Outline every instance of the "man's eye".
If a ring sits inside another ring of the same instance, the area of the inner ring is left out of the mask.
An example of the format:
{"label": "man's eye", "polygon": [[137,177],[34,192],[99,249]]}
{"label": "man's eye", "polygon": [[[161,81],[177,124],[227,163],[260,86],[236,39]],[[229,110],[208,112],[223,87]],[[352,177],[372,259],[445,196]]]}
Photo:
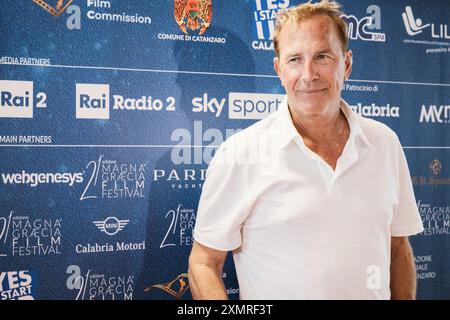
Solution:
{"label": "man's eye", "polygon": [[291,62],[295,63],[299,61],[299,58],[292,58],[288,61]]}
{"label": "man's eye", "polygon": [[322,55],[318,55],[318,59],[323,60],[323,59],[327,59],[329,57],[326,55],[320,54]]}

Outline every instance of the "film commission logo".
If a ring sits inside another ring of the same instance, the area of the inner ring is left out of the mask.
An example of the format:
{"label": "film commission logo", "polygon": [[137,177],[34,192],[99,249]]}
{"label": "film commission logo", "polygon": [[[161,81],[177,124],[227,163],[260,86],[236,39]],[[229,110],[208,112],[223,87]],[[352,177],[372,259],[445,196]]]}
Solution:
{"label": "film commission logo", "polygon": [[405,10],[402,14],[402,16],[406,31],[409,36],[416,36],[420,34],[425,33],[425,31],[429,29],[430,35],[431,33],[431,38],[438,39],[445,39],[450,40],[449,30],[448,25],[444,24],[427,23],[423,23],[422,19],[418,18],[416,20],[411,6],[406,6]]}
{"label": "film commission logo", "polygon": [[[136,13],[134,14],[129,14],[124,12],[120,13],[111,12],[113,9],[110,1],[98,0],[86,0],[85,2],[88,9],[86,13],[86,18],[89,20],[112,23],[118,23],[151,24],[152,20],[150,17],[141,15]],[[62,13],[66,12],[70,15],[67,19],[66,25],[69,30],[81,30],[81,18],[82,18],[80,6],[72,4],[73,0],[52,0],[54,1],[46,0],[33,0],[34,3],[55,17],[59,17]]]}
{"label": "film commission logo", "polygon": [[22,270],[18,271],[10,271],[0,272],[0,300],[35,300],[36,296],[36,287],[37,277],[35,272],[28,270]]}
{"label": "film commission logo", "polygon": [[421,217],[424,227],[424,231],[420,234],[425,236],[434,235],[446,235],[450,234],[449,230],[450,226],[450,206],[433,206],[427,203],[423,203],[420,199],[417,204]]}
{"label": "film commission logo", "polygon": [[[252,44],[253,49],[258,50],[272,50],[274,49],[272,41],[275,29],[275,18],[279,12],[287,9],[290,5],[290,0],[252,0],[252,4],[254,12],[254,33],[258,40],[253,41]],[[342,15],[343,19],[347,22],[348,26],[349,38],[353,40],[384,42],[386,41],[386,33],[374,32],[381,29],[381,10],[379,6],[375,5],[370,5],[367,9],[366,13],[369,15],[360,19],[353,15]]]}
{"label": "film commission logo", "polygon": [[149,292],[155,289],[159,289],[167,293],[177,299],[180,300],[189,288],[189,284],[188,275],[187,273],[183,273],[179,275],[176,278],[169,282],[161,284],[152,285],[144,289],[144,292],[148,293]]}
{"label": "film commission logo", "polygon": [[31,218],[27,216],[16,216],[12,210],[8,216],[0,217],[0,257],[11,256],[25,257],[30,256],[39,256],[56,255],[61,254],[61,239],[62,219],[53,219]]}
{"label": "film commission logo", "polygon": [[[76,119],[110,119],[110,87],[106,84],[84,84],[76,83]],[[149,96],[142,96],[138,98],[130,97],[125,97],[121,95],[113,95],[113,110],[154,112],[163,111],[176,111],[176,103],[174,97],[168,97],[164,99],[160,99]]]}
{"label": "film commission logo", "polygon": [[[144,289],[144,292],[148,293],[156,289],[162,290],[178,300],[182,298],[189,288],[189,281],[187,273],[182,273],[175,278],[171,281],[166,283],[153,285],[149,286]],[[226,291],[227,295],[237,295],[239,292],[239,288],[227,288]],[[222,272],[222,278],[225,279],[227,278],[227,274]]]}
{"label": "film commission logo", "polygon": [[183,34],[160,33],[156,36],[160,40],[196,42],[226,44],[226,38],[222,37],[206,36],[205,34],[207,30],[211,25],[213,17],[212,0],[174,0],[174,19],[178,27]]}
{"label": "film commission logo", "polygon": [[133,300],[134,284],[135,280],[133,275],[109,276],[102,273],[94,273],[88,269],[85,275],[82,274],[81,269],[78,265],[70,265],[65,272],[69,275],[66,282],[66,287],[70,290],[78,291],[74,300]]}
{"label": "film commission logo", "polygon": [[54,184],[64,184],[73,187],[85,181],[85,175],[87,175],[88,180],[80,196],[80,201],[91,199],[140,198],[144,198],[146,163],[120,162],[116,160],[110,160],[104,159],[102,154],[98,160],[90,161],[83,172],[44,173],[40,172],[30,173],[23,170],[19,173],[1,173],[3,185],[27,185],[33,188],[43,185]]}
{"label": "film commission logo", "polygon": [[0,80],[0,118],[33,118],[34,96],[36,100],[35,108],[47,108],[46,100],[48,98],[44,92],[38,92],[35,97],[34,94],[33,87],[34,85],[32,81],[22,81]]}

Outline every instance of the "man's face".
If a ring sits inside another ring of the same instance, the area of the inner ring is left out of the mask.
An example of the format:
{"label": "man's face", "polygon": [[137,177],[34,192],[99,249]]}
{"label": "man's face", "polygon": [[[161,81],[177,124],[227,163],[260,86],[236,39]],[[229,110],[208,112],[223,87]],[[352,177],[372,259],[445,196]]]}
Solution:
{"label": "man's face", "polygon": [[352,54],[350,50],[344,55],[336,28],[329,16],[319,15],[303,21],[298,25],[290,22],[282,28],[279,40],[279,57],[274,58],[274,67],[286,91],[291,110],[304,115],[327,115],[333,113],[339,107],[343,83],[350,75],[352,63]]}

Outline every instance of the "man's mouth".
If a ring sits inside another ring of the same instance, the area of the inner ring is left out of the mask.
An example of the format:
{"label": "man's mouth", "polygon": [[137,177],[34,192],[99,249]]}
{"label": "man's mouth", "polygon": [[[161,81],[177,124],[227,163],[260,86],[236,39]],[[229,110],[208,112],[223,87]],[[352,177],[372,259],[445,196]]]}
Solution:
{"label": "man's mouth", "polygon": [[321,89],[303,89],[297,90],[299,93],[304,94],[312,94],[324,92],[327,89],[325,88]]}

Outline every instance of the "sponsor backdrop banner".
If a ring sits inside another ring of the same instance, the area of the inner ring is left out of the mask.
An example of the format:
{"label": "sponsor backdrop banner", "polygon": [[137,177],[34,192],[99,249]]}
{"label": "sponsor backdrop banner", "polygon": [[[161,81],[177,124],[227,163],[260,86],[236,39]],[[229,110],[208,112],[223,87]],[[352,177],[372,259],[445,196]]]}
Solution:
{"label": "sponsor backdrop banner", "polygon": [[[187,271],[197,207],[207,167],[218,146],[230,136],[262,119],[279,108],[284,91],[272,68],[274,17],[278,11],[302,2],[292,0],[192,1],[4,0],[0,26],[0,299],[116,299],[191,299]],[[450,298],[450,277],[447,269],[450,262],[450,129],[450,5],[447,0],[423,1],[342,0],[354,55],[353,72],[342,93],[355,112],[383,122],[397,132],[405,150],[425,231],[411,239],[414,250],[418,281],[418,299]],[[230,299],[237,299],[240,292],[230,255],[222,273]]]}

